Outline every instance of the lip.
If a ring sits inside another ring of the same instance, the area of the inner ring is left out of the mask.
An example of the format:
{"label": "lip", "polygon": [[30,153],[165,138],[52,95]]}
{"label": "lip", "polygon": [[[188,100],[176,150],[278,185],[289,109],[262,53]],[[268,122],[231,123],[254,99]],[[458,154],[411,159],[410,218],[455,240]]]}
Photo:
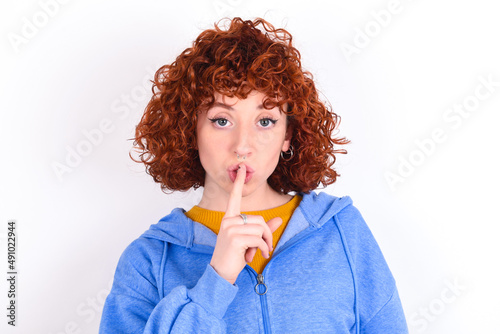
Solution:
{"label": "lip", "polygon": [[[237,172],[236,170],[234,171],[228,171],[229,176],[232,182],[234,183],[237,175],[236,176]],[[254,173],[252,172],[247,172],[246,175],[244,183],[246,184],[247,183],[250,181]]]}
{"label": "lip", "polygon": [[[236,171],[241,163],[237,163],[231,166],[227,169],[229,172],[234,171]],[[246,172],[249,173],[254,173],[255,171],[249,165],[245,164],[244,164],[246,167]]]}
{"label": "lip", "polygon": [[[233,184],[236,178],[238,167],[241,164],[239,163],[234,165],[233,165],[227,169],[228,173],[229,176]],[[248,183],[251,179],[254,173],[254,171],[252,168],[245,164],[246,168],[246,175],[244,183]]]}

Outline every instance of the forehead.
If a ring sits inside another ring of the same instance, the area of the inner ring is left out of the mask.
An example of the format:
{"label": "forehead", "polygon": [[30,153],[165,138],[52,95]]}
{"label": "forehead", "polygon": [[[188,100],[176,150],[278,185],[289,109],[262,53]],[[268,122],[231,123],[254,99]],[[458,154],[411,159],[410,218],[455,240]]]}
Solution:
{"label": "forehead", "polygon": [[[240,100],[237,96],[229,97],[231,96],[220,94],[222,93],[214,92],[214,97],[216,101],[222,101],[229,104],[232,104]],[[249,92],[247,96],[244,100],[251,99],[262,100],[267,97],[264,93],[254,90],[253,90]]]}
{"label": "forehead", "polygon": [[[240,108],[244,108],[249,107],[249,108],[261,110],[261,109],[274,109],[278,107],[273,103],[277,102],[277,99],[271,98],[265,94],[257,91],[251,91],[245,99],[241,99],[235,96],[231,97],[217,93],[214,94],[214,103],[212,108],[218,107],[226,109],[232,111]],[[263,106],[267,104],[267,108]]]}

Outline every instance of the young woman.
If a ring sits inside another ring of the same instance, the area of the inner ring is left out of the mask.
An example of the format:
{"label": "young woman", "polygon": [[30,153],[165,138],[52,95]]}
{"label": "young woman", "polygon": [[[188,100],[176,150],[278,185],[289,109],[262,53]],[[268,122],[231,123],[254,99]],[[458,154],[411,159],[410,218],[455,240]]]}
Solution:
{"label": "young woman", "polygon": [[100,327],[102,333],[407,333],[407,328],[395,281],[373,236],[349,197],[337,197],[312,191],[320,184],[332,184],[338,175],[332,167],[337,153],[347,153],[333,146],[349,143],[345,138],[331,138],[340,118],[320,101],[311,74],[301,69],[300,54],[292,45],[292,37],[286,30],[276,28],[260,18],[250,22],[235,17],[226,29],[205,30],[174,62],[159,69],[154,78],[154,95],[136,129],[135,145],[141,150],[140,161],[146,165],[147,171],[164,189],[183,191],[204,187],[201,202],[189,210],[176,208],[129,245],[119,260],[112,289],[105,303]]}

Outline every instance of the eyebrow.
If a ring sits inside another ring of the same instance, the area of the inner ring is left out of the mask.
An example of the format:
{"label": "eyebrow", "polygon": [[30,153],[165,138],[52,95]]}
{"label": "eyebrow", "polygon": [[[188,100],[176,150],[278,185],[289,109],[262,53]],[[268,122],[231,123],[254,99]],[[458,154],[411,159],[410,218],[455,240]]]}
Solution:
{"label": "eyebrow", "polygon": [[[235,109],[232,106],[225,104],[221,102],[214,102],[213,108],[214,107],[221,107],[228,110],[232,111]],[[261,104],[260,103],[257,107],[257,109],[263,109],[263,105]]]}

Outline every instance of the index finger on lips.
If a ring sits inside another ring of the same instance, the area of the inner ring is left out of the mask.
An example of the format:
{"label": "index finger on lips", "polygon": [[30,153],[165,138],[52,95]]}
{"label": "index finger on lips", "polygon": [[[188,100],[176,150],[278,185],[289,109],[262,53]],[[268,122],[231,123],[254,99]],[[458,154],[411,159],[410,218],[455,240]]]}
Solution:
{"label": "index finger on lips", "polygon": [[224,217],[234,217],[239,215],[240,213],[242,193],[243,188],[246,175],[246,167],[244,164],[240,164],[240,167],[237,172],[236,179],[235,179],[231,193],[229,197],[228,204]]}

